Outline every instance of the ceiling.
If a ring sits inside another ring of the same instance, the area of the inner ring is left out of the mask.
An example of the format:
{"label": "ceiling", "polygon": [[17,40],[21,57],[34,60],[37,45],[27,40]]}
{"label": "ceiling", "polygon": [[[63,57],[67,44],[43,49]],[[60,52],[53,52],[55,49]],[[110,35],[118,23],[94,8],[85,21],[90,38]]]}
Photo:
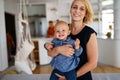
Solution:
{"label": "ceiling", "polygon": [[[96,7],[100,7],[105,8],[107,4],[108,7],[106,8],[112,8],[111,4],[113,3],[113,0],[88,0],[91,2],[92,6],[96,8]],[[29,3],[34,4],[41,4],[51,2],[61,2],[63,3],[68,2],[66,3],[70,3],[74,0],[25,0]],[[101,4],[100,5],[100,3],[101,3]],[[102,6],[101,7],[101,5],[102,5]]]}
{"label": "ceiling", "polygon": [[[103,10],[109,9],[113,9],[113,0],[88,0],[91,2],[94,12],[97,12],[102,9]],[[50,2],[59,2],[66,3],[70,3],[74,0],[26,0],[28,4],[33,4],[31,5],[35,4],[34,5],[44,4]],[[19,1],[21,0],[16,0]],[[100,3],[101,3],[101,4],[100,5]]]}

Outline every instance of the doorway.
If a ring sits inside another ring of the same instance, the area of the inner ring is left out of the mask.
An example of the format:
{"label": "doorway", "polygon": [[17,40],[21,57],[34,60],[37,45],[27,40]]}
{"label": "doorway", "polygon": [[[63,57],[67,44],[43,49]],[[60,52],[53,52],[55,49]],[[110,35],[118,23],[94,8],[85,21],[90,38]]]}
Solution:
{"label": "doorway", "polygon": [[14,57],[16,53],[16,39],[15,26],[15,15],[10,13],[5,12],[5,19],[6,33],[6,37],[7,41],[6,39],[7,43],[7,48],[8,56],[8,60],[9,66],[14,64]]}

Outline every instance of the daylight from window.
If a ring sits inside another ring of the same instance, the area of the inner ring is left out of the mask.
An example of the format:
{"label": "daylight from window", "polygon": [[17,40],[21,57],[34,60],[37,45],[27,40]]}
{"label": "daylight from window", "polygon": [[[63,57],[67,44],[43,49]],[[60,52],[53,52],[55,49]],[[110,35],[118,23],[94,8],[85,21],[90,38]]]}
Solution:
{"label": "daylight from window", "polygon": [[104,37],[107,37],[107,33],[111,33],[111,38],[115,37],[113,36],[114,34],[114,30],[113,32],[114,28],[113,30],[114,26],[113,22],[114,24],[113,19],[114,21],[113,16],[113,10],[109,9],[111,10],[106,10],[102,11],[102,33]]}
{"label": "daylight from window", "polygon": [[114,38],[113,34],[114,36],[114,23],[113,19],[114,21],[113,17],[114,19],[113,10],[113,0],[106,0],[102,2],[103,9],[102,10],[102,32],[101,30],[102,34],[102,37],[105,38],[112,38],[113,39]]}

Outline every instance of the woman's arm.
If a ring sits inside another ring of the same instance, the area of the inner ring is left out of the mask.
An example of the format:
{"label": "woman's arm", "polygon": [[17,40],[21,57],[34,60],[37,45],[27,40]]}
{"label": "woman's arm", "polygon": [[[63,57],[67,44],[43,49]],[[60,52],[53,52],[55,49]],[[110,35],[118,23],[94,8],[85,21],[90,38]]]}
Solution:
{"label": "woman's arm", "polygon": [[52,45],[51,46],[53,45],[50,43],[46,43],[45,46],[47,50],[48,55],[52,57],[54,57],[59,54],[61,54],[65,56],[69,57],[74,54],[74,48],[73,50],[72,45],[66,45],[55,47],[53,48],[52,46],[51,48],[47,46],[50,45],[48,46]]}
{"label": "woman's arm", "polygon": [[97,65],[98,57],[98,53],[97,40],[96,35],[97,34],[93,33],[90,38],[87,44],[86,49],[87,50],[86,53],[87,51],[88,62],[81,67],[77,72],[77,77],[79,77],[83,75],[89,71],[93,70]]}

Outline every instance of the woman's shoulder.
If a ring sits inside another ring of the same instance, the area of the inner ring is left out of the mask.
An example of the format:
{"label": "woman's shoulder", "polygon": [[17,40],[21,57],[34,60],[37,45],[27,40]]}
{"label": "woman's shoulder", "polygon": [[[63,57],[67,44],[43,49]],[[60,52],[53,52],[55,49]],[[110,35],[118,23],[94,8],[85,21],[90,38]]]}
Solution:
{"label": "woman's shoulder", "polygon": [[85,25],[84,31],[89,33],[93,33],[97,34],[95,30],[90,26],[89,25]]}
{"label": "woman's shoulder", "polygon": [[87,25],[85,25],[85,29],[87,30],[94,31],[94,30],[91,26]]}

